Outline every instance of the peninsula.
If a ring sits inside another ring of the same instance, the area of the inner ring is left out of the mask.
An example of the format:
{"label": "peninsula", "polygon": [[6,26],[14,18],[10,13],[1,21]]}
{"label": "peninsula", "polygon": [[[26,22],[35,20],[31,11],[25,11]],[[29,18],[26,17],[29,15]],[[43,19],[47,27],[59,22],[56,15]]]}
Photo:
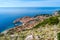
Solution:
{"label": "peninsula", "polygon": [[[60,40],[60,11],[57,11],[51,15],[48,14],[48,15],[43,14],[45,15],[40,15],[33,17],[26,16],[22,18],[19,18],[13,21],[13,24],[15,24],[15,27],[10,29],[5,33],[4,34],[0,34],[1,39],[0,37],[1,40],[7,39],[6,40],[14,39],[12,40]],[[18,23],[22,23],[23,24],[18,24]]]}

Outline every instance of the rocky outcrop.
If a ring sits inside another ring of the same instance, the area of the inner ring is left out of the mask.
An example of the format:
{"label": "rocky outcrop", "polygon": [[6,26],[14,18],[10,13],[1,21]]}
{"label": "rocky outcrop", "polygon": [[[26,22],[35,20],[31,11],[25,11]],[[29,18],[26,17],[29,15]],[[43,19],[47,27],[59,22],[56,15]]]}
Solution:
{"label": "rocky outcrop", "polygon": [[28,35],[25,39],[26,40],[40,40],[40,37],[36,35],[37,36],[32,35]]}
{"label": "rocky outcrop", "polygon": [[24,39],[27,40],[33,40],[33,35],[29,35]]}

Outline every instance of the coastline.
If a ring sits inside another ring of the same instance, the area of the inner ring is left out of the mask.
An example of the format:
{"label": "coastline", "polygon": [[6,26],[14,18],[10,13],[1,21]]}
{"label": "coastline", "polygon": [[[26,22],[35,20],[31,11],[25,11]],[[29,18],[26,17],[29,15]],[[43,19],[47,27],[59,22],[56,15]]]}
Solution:
{"label": "coastline", "polygon": [[[22,19],[20,18],[17,19],[13,21],[14,26],[13,28],[9,28],[1,32],[2,33],[7,33],[7,31],[16,27],[16,26],[19,26],[17,24],[14,23],[14,21],[18,20],[19,21],[18,19]],[[44,17],[41,15],[45,15],[46,14],[38,15],[37,13],[36,17],[34,16],[30,18],[32,18],[36,19],[37,16],[41,16]],[[22,25],[19,25],[20,26],[24,25],[25,24],[20,24]],[[46,15],[50,15],[52,14],[48,14]],[[30,16],[26,16],[24,17],[28,17]],[[23,16],[22,18],[24,18]],[[23,23],[24,22],[22,22],[22,23]],[[20,22],[21,22],[21,21],[20,21]]]}
{"label": "coastline", "polygon": [[[33,17],[26,16],[22,18],[15,20],[16,21],[12,23],[16,24],[18,22],[22,22],[22,25],[16,25],[16,27],[10,29],[2,32],[5,36],[8,35],[6,38],[9,37],[10,40],[10,37],[15,37],[13,38],[18,37],[20,37],[18,38],[24,39],[28,38],[29,40],[28,36],[33,35],[31,36],[37,37],[35,36],[39,36],[39,39],[43,38],[41,39],[45,40],[44,39],[50,40],[49,39],[53,40],[58,39],[56,37],[58,32],[59,34],[60,30],[59,32],[60,29],[59,25],[60,21],[60,16],[59,12],[56,12],[52,15],[50,15],[46,16],[48,15],[43,16],[39,16]],[[48,34],[47,35],[47,33],[48,33]],[[55,33],[56,33],[56,34],[55,35]],[[16,35],[17,35],[17,36],[16,37]],[[3,37],[4,37],[4,36],[3,35]],[[22,36],[23,36],[23,37],[22,38]],[[34,39],[34,38],[33,37],[33,39]]]}
{"label": "coastline", "polygon": [[[18,8],[14,7],[11,7],[13,8],[8,7],[8,9],[6,8],[5,10],[11,9],[13,12],[12,8],[13,9],[17,10],[16,9],[20,12],[16,12],[15,14],[15,10],[12,14],[12,12],[1,12],[0,17],[1,15],[0,19],[1,17],[0,24],[1,22],[0,28],[0,32],[1,32],[6,29],[8,29],[8,27],[12,22],[13,21],[18,18],[20,17],[29,16],[33,17],[32,16],[34,17],[36,14],[45,14],[47,11],[47,14],[50,14],[51,12],[51,14],[55,11],[60,9],[60,7],[50,7],[52,8],[48,7],[25,7],[27,8],[21,7],[23,8],[17,7]],[[25,11],[24,8],[25,9],[27,9],[26,13]],[[23,12],[20,11],[21,8]],[[1,8],[1,10],[3,8],[4,9],[4,7]],[[37,10],[37,11],[36,12],[36,10]],[[7,19],[7,20],[6,21],[6,19]],[[5,27],[7,28],[4,28]],[[2,10],[2,11],[3,11],[3,10]]]}

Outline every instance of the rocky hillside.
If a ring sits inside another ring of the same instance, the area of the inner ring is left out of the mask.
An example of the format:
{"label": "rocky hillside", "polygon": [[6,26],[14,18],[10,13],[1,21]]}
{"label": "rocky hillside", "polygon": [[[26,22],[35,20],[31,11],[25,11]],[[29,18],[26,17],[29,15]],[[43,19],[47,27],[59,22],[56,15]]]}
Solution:
{"label": "rocky hillside", "polygon": [[[60,40],[60,14],[59,14],[60,12],[58,12],[59,15],[53,14],[55,15],[50,16],[42,21],[38,21],[38,24],[37,24],[31,28],[29,29],[22,30],[18,32],[15,30],[10,30],[13,32],[8,31],[8,32],[4,34],[0,34],[0,39],[3,40]],[[23,27],[23,26],[22,25],[22,27]]]}

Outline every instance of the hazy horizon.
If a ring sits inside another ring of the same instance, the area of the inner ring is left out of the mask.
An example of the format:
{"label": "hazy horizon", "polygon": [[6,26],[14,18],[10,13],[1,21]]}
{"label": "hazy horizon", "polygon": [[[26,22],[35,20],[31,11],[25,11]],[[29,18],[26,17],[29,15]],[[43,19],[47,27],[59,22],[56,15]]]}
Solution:
{"label": "hazy horizon", "polygon": [[0,7],[60,7],[60,0],[0,0]]}

